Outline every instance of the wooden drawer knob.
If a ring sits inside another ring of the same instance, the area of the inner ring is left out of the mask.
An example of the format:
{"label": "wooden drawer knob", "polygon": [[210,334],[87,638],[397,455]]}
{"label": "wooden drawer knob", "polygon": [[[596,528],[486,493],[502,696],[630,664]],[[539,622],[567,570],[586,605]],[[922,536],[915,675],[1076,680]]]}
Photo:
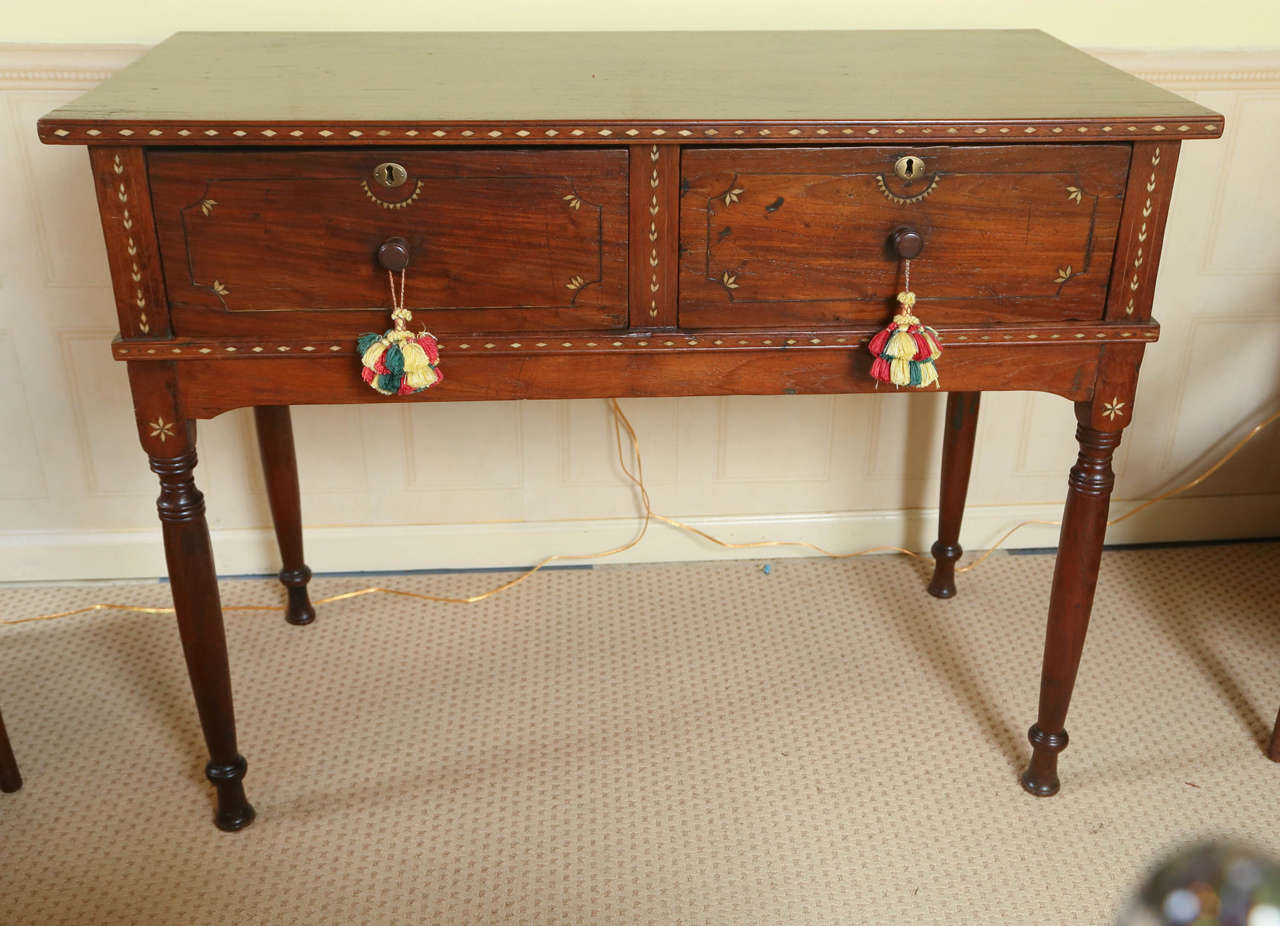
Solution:
{"label": "wooden drawer knob", "polygon": [[899,258],[908,260],[913,259],[921,253],[924,243],[922,235],[911,226],[900,226],[891,233],[890,240],[892,249]]}
{"label": "wooden drawer knob", "polygon": [[379,247],[377,251],[377,260],[380,266],[389,271],[398,272],[405,269],[410,261],[410,250],[408,242],[404,238],[396,236],[387,239]]}

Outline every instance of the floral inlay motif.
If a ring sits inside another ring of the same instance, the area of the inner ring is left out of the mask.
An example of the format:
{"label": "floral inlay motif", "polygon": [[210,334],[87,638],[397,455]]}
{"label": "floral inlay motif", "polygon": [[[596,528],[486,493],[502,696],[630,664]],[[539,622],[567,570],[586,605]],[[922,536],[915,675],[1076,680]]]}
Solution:
{"label": "floral inlay motif", "polygon": [[149,435],[159,438],[161,443],[165,442],[168,438],[174,435],[174,424],[170,422],[166,422],[162,417],[157,417],[157,420],[147,423],[151,430]]}
{"label": "floral inlay motif", "polygon": [[1126,403],[1119,400],[1117,395],[1111,401],[1104,404],[1103,415],[1113,421],[1118,417],[1123,417]]}

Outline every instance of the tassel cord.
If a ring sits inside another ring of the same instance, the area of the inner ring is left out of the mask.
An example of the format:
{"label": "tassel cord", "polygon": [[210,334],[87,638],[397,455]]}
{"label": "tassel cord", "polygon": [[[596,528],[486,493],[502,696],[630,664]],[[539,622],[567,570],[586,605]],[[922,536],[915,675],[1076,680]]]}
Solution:
{"label": "tassel cord", "polygon": [[380,394],[390,396],[412,395],[443,380],[439,368],[439,348],[436,339],[424,329],[416,335],[407,327],[413,315],[405,306],[406,271],[399,270],[399,289],[394,272],[387,270],[392,308],[391,316],[393,327],[380,334],[372,332],[361,335],[355,343],[361,359],[361,379]]}

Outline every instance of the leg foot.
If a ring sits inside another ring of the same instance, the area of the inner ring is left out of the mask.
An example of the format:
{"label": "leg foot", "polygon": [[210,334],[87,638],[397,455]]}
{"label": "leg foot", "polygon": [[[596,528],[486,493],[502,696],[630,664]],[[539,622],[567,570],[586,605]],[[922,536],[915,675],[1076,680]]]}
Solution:
{"label": "leg foot", "polygon": [[963,551],[958,542],[970,475],[981,392],[948,393],[942,457],[938,538],[930,550],[935,560],[935,570],[928,588],[928,593],[942,600],[956,596],[955,566]]}
{"label": "leg foot", "polygon": [[955,576],[955,565],[962,555],[963,549],[958,543],[948,544],[940,540],[931,545],[931,553],[935,561],[935,569],[927,590],[930,595],[940,599],[948,599],[956,596]]}
{"label": "leg foot", "polygon": [[1055,795],[1059,790],[1060,784],[1057,774],[1057,756],[1068,744],[1068,737],[1065,730],[1055,734],[1047,734],[1036,725],[1032,725],[1028,732],[1028,738],[1033,747],[1033,755],[1028,767],[1023,773],[1020,779],[1023,789],[1038,797],[1047,797]]}
{"label": "leg foot", "polygon": [[217,798],[217,808],[214,819],[215,826],[223,831],[234,832],[243,829],[252,823],[256,815],[254,808],[248,803],[242,783],[247,764],[243,756],[237,755],[231,763],[221,764],[210,761],[205,768],[206,778],[215,786]]}
{"label": "leg foot", "polygon": [[312,575],[311,569],[304,565],[298,569],[283,569],[279,574],[280,581],[287,589],[287,597],[286,622],[299,626],[310,624],[315,618],[315,610],[310,600],[307,585]]}

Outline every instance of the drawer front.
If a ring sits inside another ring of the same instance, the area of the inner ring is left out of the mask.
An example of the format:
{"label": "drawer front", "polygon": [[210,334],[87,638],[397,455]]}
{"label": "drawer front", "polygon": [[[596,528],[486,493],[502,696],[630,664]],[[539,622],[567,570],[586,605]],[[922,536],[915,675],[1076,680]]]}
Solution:
{"label": "drawer front", "polygon": [[[392,236],[406,239],[411,251],[404,296],[417,321],[436,332],[582,329],[625,327],[627,310],[627,153],[618,149],[376,150],[253,152],[156,152],[149,156],[149,176],[174,328],[179,335],[253,335],[265,333],[331,336],[386,327],[390,301],[387,273],[375,260],[380,245]],[[389,162],[404,168],[403,181],[389,187],[380,181]]]}
{"label": "drawer front", "polygon": [[[682,158],[680,322],[683,327],[816,326],[884,322],[903,283],[899,259],[890,247],[890,236],[899,226],[909,225],[923,236],[924,249],[911,264],[911,287],[919,296],[920,314],[932,324],[1095,319],[1101,318],[1122,204],[1130,151],[1128,144],[1064,145],[689,149]],[[924,162],[909,181],[895,173],[895,163],[911,154]]]}

